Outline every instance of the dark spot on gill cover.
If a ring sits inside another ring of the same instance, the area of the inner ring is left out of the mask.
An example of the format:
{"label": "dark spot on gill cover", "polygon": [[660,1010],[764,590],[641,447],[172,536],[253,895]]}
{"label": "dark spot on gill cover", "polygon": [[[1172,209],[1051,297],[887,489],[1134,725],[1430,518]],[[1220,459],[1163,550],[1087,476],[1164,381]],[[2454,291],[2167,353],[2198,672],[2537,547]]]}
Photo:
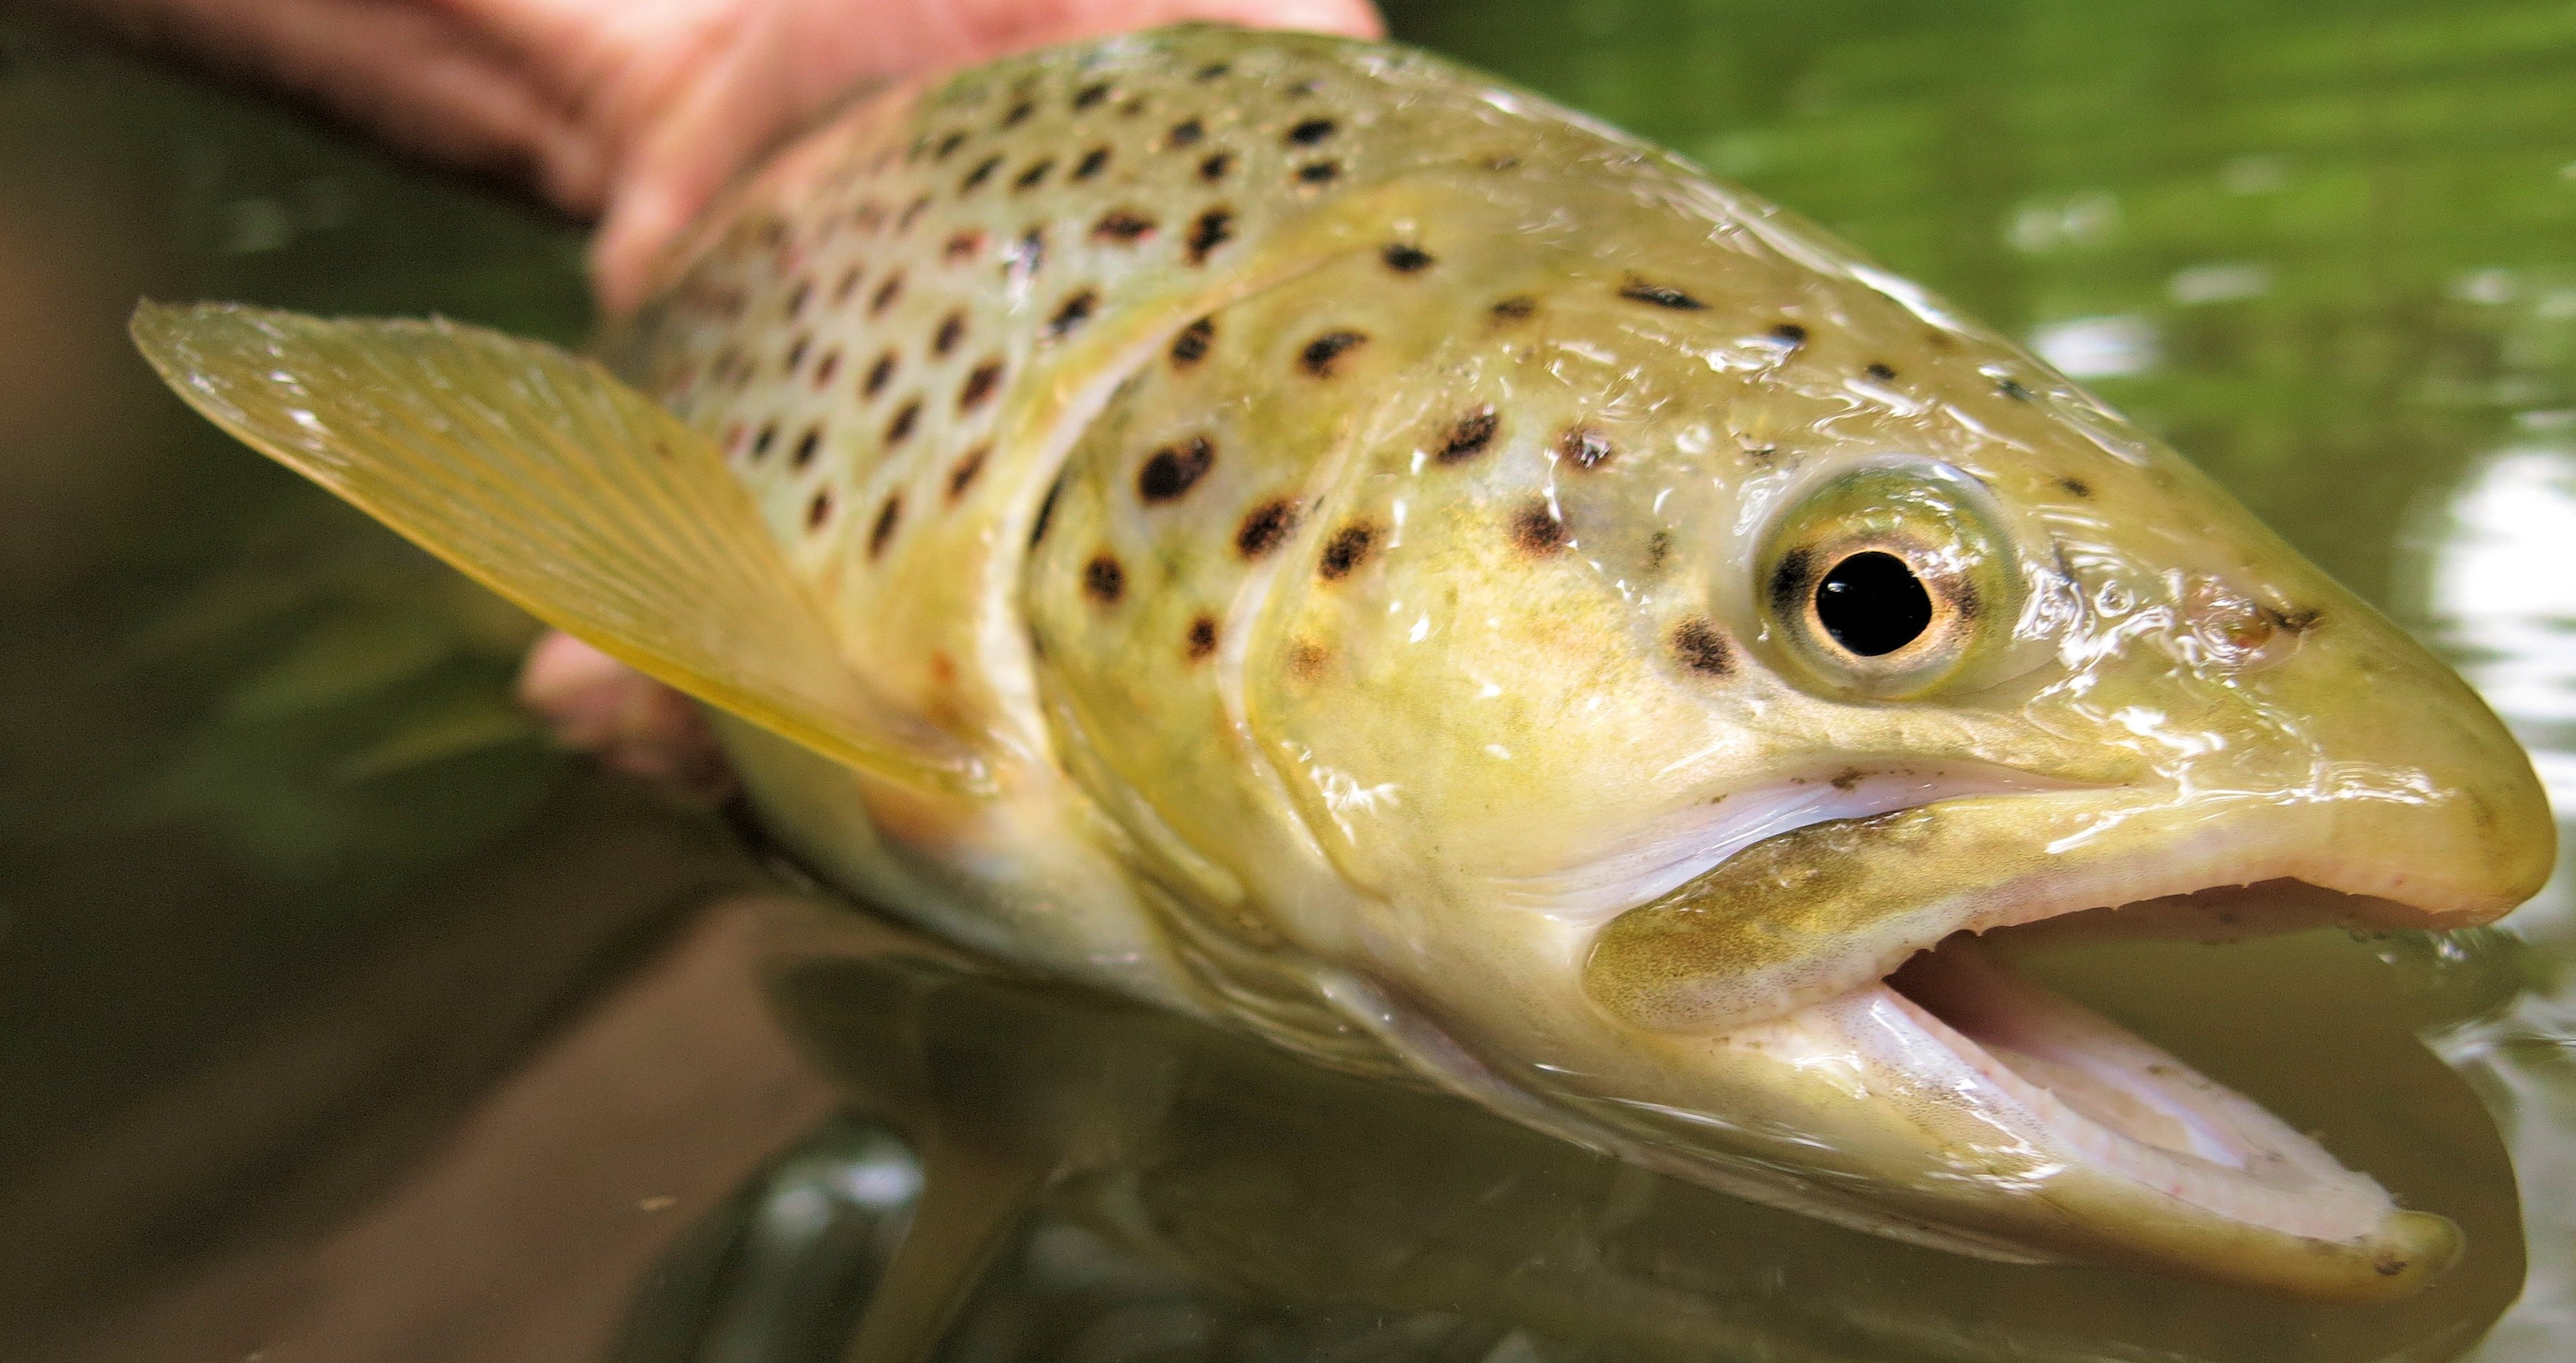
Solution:
{"label": "dark spot on gill cover", "polygon": [[1485,405],[1460,418],[1452,427],[1435,457],[1438,463],[1447,464],[1461,462],[1482,453],[1491,443],[1499,428],[1499,415],[1491,405]]}
{"label": "dark spot on gill cover", "polygon": [[1510,531],[1514,543],[1522,552],[1536,556],[1552,555],[1563,548],[1567,540],[1566,527],[1544,497],[1533,497],[1521,505],[1511,516]]}
{"label": "dark spot on gill cover", "polygon": [[1632,277],[1619,289],[1619,297],[1675,310],[1699,310],[1705,308],[1706,304],[1681,289],[1652,283]]}
{"label": "dark spot on gill cover", "polygon": [[1322,334],[1309,342],[1301,351],[1299,365],[1304,372],[1315,378],[1329,378],[1334,375],[1339,358],[1348,351],[1365,343],[1367,338],[1364,334],[1353,331],[1335,331]]}
{"label": "dark spot on gill cover", "polygon": [[1891,382],[1897,378],[1896,370],[1886,364],[1874,362],[1864,368],[1866,376],[1878,382]]}
{"label": "dark spot on gill cover", "polygon": [[2058,486],[2071,495],[2081,499],[2090,499],[2093,495],[2093,490],[2089,484],[2080,478],[2069,476],[2058,479]]}
{"label": "dark spot on gill cover", "polygon": [[1212,345],[1214,337],[1213,318],[1202,317],[1182,329],[1176,336],[1170,348],[1170,358],[1176,366],[1189,367],[1204,359]]}
{"label": "dark spot on gill cover", "polygon": [[1247,559],[1258,558],[1276,549],[1295,529],[1299,516],[1295,502],[1282,498],[1274,498],[1255,507],[1240,522],[1235,540],[1238,552]]}
{"label": "dark spot on gill cover", "polygon": [[1205,436],[1195,436],[1185,441],[1160,449],[1145,462],[1138,475],[1138,494],[1147,504],[1174,501],[1190,490],[1212,467],[1215,451],[1212,440]]}
{"label": "dark spot on gill cover", "polygon": [[1217,621],[1211,616],[1203,614],[1191,621],[1186,634],[1185,655],[1192,660],[1201,660],[1213,654],[1216,650],[1219,638]]}
{"label": "dark spot on gill cover", "polygon": [[888,497],[881,507],[871,529],[868,550],[869,557],[873,560],[881,557],[898,527],[903,502],[899,493]]}
{"label": "dark spot on gill cover", "polygon": [[1721,676],[1730,673],[1733,667],[1733,651],[1724,636],[1705,618],[1691,617],[1681,621],[1672,632],[1671,641],[1675,655],[1685,666],[1696,672]]}
{"label": "dark spot on gill cover", "polygon": [[1534,314],[1537,309],[1537,299],[1527,295],[1517,295],[1497,301],[1491,308],[1491,315],[1499,321],[1517,321],[1526,319]]}
{"label": "dark spot on gill cover", "polygon": [[1058,339],[1068,334],[1089,319],[1095,312],[1099,297],[1096,290],[1084,289],[1067,298],[1046,325],[1045,336],[1049,339]]}
{"label": "dark spot on gill cover", "polygon": [[972,410],[986,401],[997,391],[1005,370],[1004,363],[997,358],[981,363],[970,373],[962,386],[957,400],[958,410],[963,412]]}
{"label": "dark spot on gill cover", "polygon": [[990,454],[990,445],[983,445],[970,450],[953,465],[947,478],[947,497],[951,504],[961,499],[980,474]]}
{"label": "dark spot on gill cover", "polygon": [[1156,224],[1154,220],[1128,209],[1116,209],[1106,214],[1097,221],[1091,230],[1095,239],[1130,245],[1154,231]]}
{"label": "dark spot on gill cover", "polygon": [[1125,586],[1125,574],[1122,566],[1114,556],[1104,551],[1097,554],[1086,563],[1083,575],[1084,591],[1095,600],[1105,605],[1117,603],[1123,595]]}
{"label": "dark spot on gill cover", "polygon": [[1376,527],[1364,521],[1354,521],[1338,529],[1327,543],[1318,562],[1317,574],[1327,581],[1340,580],[1367,562],[1374,552],[1378,535]]}
{"label": "dark spot on gill cover", "polygon": [[1427,268],[1434,263],[1434,257],[1417,246],[1407,243],[1394,243],[1384,248],[1382,257],[1387,266],[1399,273],[1408,274],[1415,273]]}
{"label": "dark spot on gill cover", "polygon": [[1610,441],[1600,433],[1587,427],[1571,427],[1563,432],[1556,443],[1555,452],[1562,458],[1585,470],[1594,468],[1610,459],[1615,451]]}
{"label": "dark spot on gill cover", "polygon": [[1201,214],[1194,224],[1187,243],[1189,263],[1193,265],[1203,264],[1209,255],[1232,236],[1232,213],[1228,210],[1219,208],[1209,210]]}

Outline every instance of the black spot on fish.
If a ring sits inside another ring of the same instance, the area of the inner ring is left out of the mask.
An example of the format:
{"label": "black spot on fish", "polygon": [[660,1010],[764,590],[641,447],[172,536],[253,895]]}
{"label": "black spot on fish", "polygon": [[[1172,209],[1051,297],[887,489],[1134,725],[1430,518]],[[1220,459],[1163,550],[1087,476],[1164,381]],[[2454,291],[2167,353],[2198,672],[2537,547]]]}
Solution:
{"label": "black spot on fish", "polygon": [[1298,168],[1297,177],[1301,182],[1312,185],[1318,185],[1332,182],[1340,177],[1341,169],[1339,163],[1327,160],[1310,163]]}
{"label": "black spot on fish", "polygon": [[828,489],[814,494],[806,507],[805,524],[809,530],[818,529],[828,518],[833,506],[833,497]]}
{"label": "black spot on fish", "polygon": [[967,139],[967,134],[962,131],[953,131],[940,140],[934,153],[934,159],[944,160],[960,148]]}
{"label": "black spot on fish", "polygon": [[893,352],[889,351],[880,356],[871,367],[863,386],[864,395],[872,397],[878,395],[887,385],[896,370],[896,358]]}
{"label": "black spot on fish", "polygon": [[1615,451],[1607,437],[1592,429],[1578,426],[1563,431],[1554,448],[1559,457],[1585,470],[1594,468],[1610,459]]}
{"label": "black spot on fish", "polygon": [[1077,328],[1090,318],[1096,309],[1099,296],[1095,290],[1085,289],[1067,298],[1047,323],[1044,334],[1050,339],[1061,338]]}
{"label": "black spot on fish", "polygon": [[1196,436],[1178,444],[1160,449],[1145,462],[1138,475],[1138,494],[1148,504],[1175,500],[1190,490],[1212,467],[1215,451],[1213,442],[1205,436]]}
{"label": "black spot on fish", "polygon": [[1125,587],[1125,574],[1122,566],[1116,558],[1104,551],[1096,555],[1087,562],[1084,569],[1083,582],[1085,592],[1095,600],[1105,605],[1115,604],[1122,598]]}
{"label": "black spot on fish", "polygon": [[834,289],[834,299],[836,303],[846,301],[854,292],[861,277],[861,272],[859,266],[853,265],[844,271]]}
{"label": "black spot on fish", "polygon": [[769,423],[760,428],[751,446],[751,456],[756,460],[765,457],[774,444],[777,432],[776,423]]}
{"label": "black spot on fish", "polygon": [[1202,614],[1195,618],[1189,626],[1185,638],[1185,656],[1194,661],[1203,659],[1215,653],[1219,640],[1218,623],[1212,616]]}
{"label": "black spot on fish", "polygon": [[1335,122],[1328,118],[1310,118],[1293,125],[1286,134],[1286,141],[1293,145],[1311,147],[1319,144],[1332,135],[1336,128]]}
{"label": "black spot on fish", "polygon": [[2093,489],[2082,479],[2070,476],[2058,479],[2058,484],[2063,490],[2080,499],[2090,499],[2093,495]]}
{"label": "black spot on fish", "polygon": [[1374,553],[1378,536],[1377,528],[1367,522],[1355,521],[1340,528],[1327,543],[1318,562],[1317,574],[1326,580],[1340,580],[1364,564]]}
{"label": "black spot on fish", "polygon": [[1657,572],[1667,565],[1671,554],[1673,537],[1669,531],[1657,530],[1650,535],[1647,542],[1646,569],[1650,572]]}
{"label": "black spot on fish", "polygon": [[925,194],[918,197],[908,205],[898,220],[897,231],[909,230],[915,223],[931,206],[931,196]]}
{"label": "black spot on fish", "polygon": [[841,352],[837,350],[827,351],[818,363],[813,376],[813,383],[818,388],[828,385],[836,375],[841,359]]}
{"label": "black spot on fish", "polygon": [[1707,305],[1681,289],[1652,283],[1632,277],[1619,290],[1620,297],[1661,307],[1678,310],[1701,310]]}
{"label": "black spot on fish", "polygon": [[947,498],[952,504],[960,499],[977,479],[989,458],[990,445],[975,447],[958,459],[951,468],[947,480]]}
{"label": "black spot on fish", "polygon": [[1024,100],[1014,105],[1007,113],[999,125],[1005,129],[1013,127],[1026,120],[1034,111],[1034,103]]}
{"label": "black spot on fish", "polygon": [[933,337],[933,354],[943,357],[953,351],[962,338],[966,329],[966,320],[961,312],[951,312],[942,321]]}
{"label": "black spot on fish", "polygon": [[1997,379],[1998,389],[2007,396],[2018,401],[2030,401],[2033,396],[2031,390],[2014,378],[2007,376]]}
{"label": "black spot on fish", "polygon": [[1319,83],[1313,79],[1305,79],[1290,85],[1284,92],[1288,98],[1302,98],[1311,96],[1319,90]]}
{"label": "black spot on fish", "polygon": [[793,288],[785,305],[785,311],[788,318],[794,320],[800,315],[810,298],[812,287],[810,282],[800,280]]}
{"label": "black spot on fish", "polygon": [[889,447],[899,445],[911,435],[917,423],[922,405],[919,400],[913,400],[899,410],[888,426],[884,438],[884,444]]}
{"label": "black spot on fish", "polygon": [[1170,357],[1175,366],[1186,368],[1195,365],[1205,357],[1212,346],[1215,331],[1212,318],[1202,317],[1181,330],[1176,336],[1170,348]]}
{"label": "black spot on fish", "polygon": [[2267,606],[2262,608],[2265,615],[2279,626],[2295,634],[2302,634],[2316,627],[2322,621],[2323,611],[2317,608],[2307,607],[2274,608]]}
{"label": "black spot on fish", "polygon": [[1259,558],[1276,549],[1294,530],[1300,516],[1295,502],[1287,499],[1272,499],[1253,508],[1239,524],[1235,540],[1237,550],[1246,559]]}
{"label": "black spot on fish", "polygon": [[1724,637],[1707,619],[1692,617],[1680,622],[1672,632],[1671,642],[1674,653],[1685,666],[1696,672],[1721,676],[1730,673],[1733,667],[1733,651]]}
{"label": "black spot on fish", "polygon": [[800,367],[810,344],[809,338],[800,335],[794,339],[785,358],[784,367],[791,374]]}
{"label": "black spot on fish", "polygon": [[1410,274],[1426,269],[1434,263],[1434,257],[1417,246],[1405,243],[1395,243],[1383,248],[1382,257],[1387,266],[1399,273]]}
{"label": "black spot on fish", "polygon": [[999,387],[1005,368],[1003,361],[994,359],[979,365],[970,373],[961,388],[957,402],[959,412],[970,411],[989,399]]}
{"label": "black spot on fish", "polygon": [[1022,172],[1013,182],[1015,192],[1025,192],[1034,188],[1041,183],[1056,163],[1052,158],[1045,158],[1035,163]]}
{"label": "black spot on fish", "polygon": [[1112,86],[1104,81],[1085,86],[1075,94],[1071,103],[1074,109],[1081,110],[1092,108],[1104,102],[1110,97]]}
{"label": "black spot on fish", "polygon": [[870,531],[868,554],[872,560],[881,557],[898,527],[903,502],[899,494],[889,496],[882,505]]}
{"label": "black spot on fish", "polygon": [[1537,299],[1527,295],[1517,295],[1497,301],[1490,309],[1492,316],[1498,320],[1507,322],[1523,320],[1533,315],[1537,309]]}
{"label": "black spot on fish", "polygon": [[1809,339],[1809,332],[1805,326],[1792,322],[1783,322],[1773,327],[1768,334],[1771,339],[1791,349],[1803,347]]}
{"label": "black spot on fish", "polygon": [[1090,180],[1106,168],[1111,156],[1111,150],[1104,146],[1091,149],[1079,161],[1070,178],[1076,181]]}
{"label": "black spot on fish", "polygon": [[1194,223],[1187,245],[1187,258],[1192,265],[1203,264],[1211,253],[1232,237],[1232,213],[1224,209],[1212,209],[1203,213]]}
{"label": "black spot on fish", "polygon": [[970,229],[954,233],[943,246],[943,258],[947,263],[956,264],[970,260],[981,250],[986,236],[979,230]]}
{"label": "black spot on fish", "polygon": [[1322,646],[1306,639],[1292,642],[1285,653],[1289,674],[1300,680],[1311,680],[1320,675],[1330,660],[1330,652]]}
{"label": "black spot on fish", "polygon": [[1460,418],[1452,427],[1434,458],[1442,464],[1458,463],[1474,457],[1488,448],[1499,428],[1499,415],[1491,405],[1485,405]]}
{"label": "black spot on fish", "polygon": [[1061,472],[1050,486],[1038,510],[1032,526],[1029,542],[1030,549],[1034,549],[1044,537],[1050,527],[1052,516],[1060,498],[1067,476]]}
{"label": "black spot on fish", "polygon": [[1838,791],[1848,793],[1856,789],[1865,778],[1866,774],[1857,768],[1845,768],[1830,779],[1828,784]]}
{"label": "black spot on fish", "polygon": [[999,155],[994,155],[981,162],[961,180],[959,187],[960,193],[974,190],[987,181],[1000,166],[1005,158]]}
{"label": "black spot on fish", "polygon": [[871,298],[870,307],[871,314],[881,314],[888,309],[901,294],[904,283],[904,275],[899,271],[882,282]]}
{"label": "black spot on fish", "polygon": [[1315,378],[1329,378],[1334,375],[1339,358],[1347,352],[1365,343],[1368,337],[1356,331],[1335,331],[1323,334],[1310,341],[1300,353],[1299,364],[1305,373]]}
{"label": "black spot on fish", "polygon": [[1214,80],[1227,74],[1231,69],[1230,64],[1219,62],[1201,67],[1195,74],[1195,78],[1202,81]]}
{"label": "black spot on fish", "polygon": [[1864,374],[1871,379],[1882,383],[1894,381],[1897,376],[1893,368],[1883,363],[1873,363],[1865,367]]}
{"label": "black spot on fish", "polygon": [[1514,543],[1522,552],[1535,556],[1551,555],[1561,550],[1567,541],[1566,527],[1545,497],[1532,497],[1512,514],[1509,529]]}
{"label": "black spot on fish", "polygon": [[1152,233],[1156,226],[1155,221],[1131,210],[1119,209],[1107,213],[1096,222],[1091,230],[1095,239],[1122,244],[1131,244]]}
{"label": "black spot on fish", "polygon": [[1205,158],[1198,167],[1198,174],[1202,180],[1213,183],[1222,179],[1232,165],[1234,158],[1231,153],[1219,152]]}
{"label": "black spot on fish", "polygon": [[1204,128],[1200,120],[1193,118],[1171,127],[1167,136],[1168,145],[1174,149],[1190,147],[1201,141],[1204,135]]}

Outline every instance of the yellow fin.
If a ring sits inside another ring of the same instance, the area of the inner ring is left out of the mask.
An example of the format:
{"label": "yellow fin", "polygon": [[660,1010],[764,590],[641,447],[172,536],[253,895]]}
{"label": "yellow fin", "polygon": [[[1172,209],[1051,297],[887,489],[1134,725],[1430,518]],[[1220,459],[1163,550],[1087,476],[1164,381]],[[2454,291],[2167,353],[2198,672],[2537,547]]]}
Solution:
{"label": "yellow fin", "polygon": [[225,430],[346,499],[531,613],[670,685],[864,771],[904,783],[971,793],[987,787],[987,770],[961,743],[885,706],[839,655],[836,635],[711,442],[592,362],[549,346],[446,320],[328,320],[232,305],[168,306],[143,302],[129,324],[138,347],[177,393]]}

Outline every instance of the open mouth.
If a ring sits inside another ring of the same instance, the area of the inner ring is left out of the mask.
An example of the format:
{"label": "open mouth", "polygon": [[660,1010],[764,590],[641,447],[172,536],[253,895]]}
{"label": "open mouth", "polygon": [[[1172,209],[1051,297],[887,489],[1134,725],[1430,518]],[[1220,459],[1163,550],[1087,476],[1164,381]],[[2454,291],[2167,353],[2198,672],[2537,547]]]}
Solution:
{"label": "open mouth", "polygon": [[[2258,1103],[2207,1077],[2173,1054],[2014,971],[1978,935],[1962,932],[1911,959],[1869,988],[1951,1055],[1986,1093],[1977,1096],[2024,1112],[2071,1156],[2213,1217],[2305,1239],[2343,1243],[2373,1234],[2393,1208],[2388,1193]],[[1989,937],[2065,938],[2120,934],[2216,940],[2330,924],[2385,923],[2395,906],[2286,881],[2176,896],[2118,909],[2096,909],[1991,931]]]}

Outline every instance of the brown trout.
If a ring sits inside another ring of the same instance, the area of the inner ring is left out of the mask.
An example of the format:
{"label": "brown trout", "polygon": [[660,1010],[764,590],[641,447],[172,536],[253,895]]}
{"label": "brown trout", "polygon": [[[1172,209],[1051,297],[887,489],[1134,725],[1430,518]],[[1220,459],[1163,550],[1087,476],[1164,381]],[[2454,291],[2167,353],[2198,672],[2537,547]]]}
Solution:
{"label": "brown trout", "polygon": [[1337,1065],[1422,1076],[1527,1124],[1720,1189],[1894,1237],[2005,1260],[2116,1263],[2330,1300],[2403,1295],[2452,1259],[2458,1235],[2245,1098],[1981,954],[1975,935],[2096,909],[2201,934],[2338,923],[2439,928],[2490,921],[2539,887],[2554,834],[2526,757],[2463,682],[2167,452],[2018,348],[1795,219],[1648,146],[1422,52],[1321,38],[1185,28],[1031,54],[867,99],[763,166],[670,259],[658,295],[591,362],[466,326],[145,306],[134,332],[165,378],[211,418],[555,624],[714,706],[752,798],[783,842],[850,893],[992,955],[1223,1021]]}

